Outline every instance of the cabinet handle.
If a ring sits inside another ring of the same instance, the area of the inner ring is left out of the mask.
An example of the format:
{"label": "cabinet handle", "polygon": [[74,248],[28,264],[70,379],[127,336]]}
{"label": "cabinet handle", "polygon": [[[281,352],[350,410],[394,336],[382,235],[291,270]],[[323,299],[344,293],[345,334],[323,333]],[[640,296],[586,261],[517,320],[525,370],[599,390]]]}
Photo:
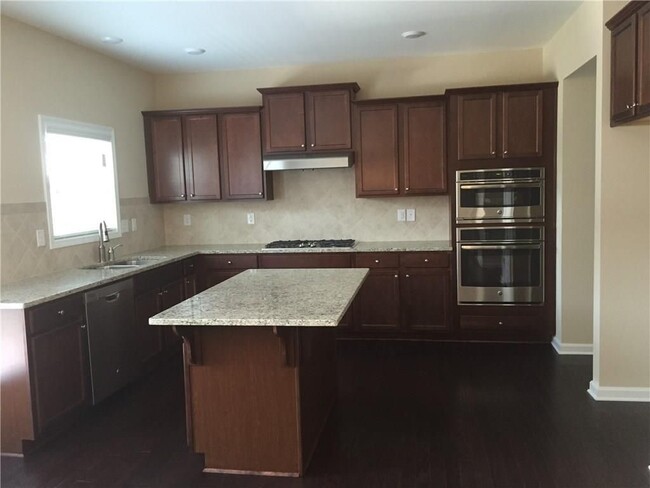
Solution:
{"label": "cabinet handle", "polygon": [[380,263],[380,260],[379,259],[375,259],[374,262],[376,263]]}
{"label": "cabinet handle", "polygon": [[163,290],[163,294],[168,294],[169,292],[169,290]]}
{"label": "cabinet handle", "polygon": [[63,309],[59,310],[57,312],[58,315],[63,316],[65,314],[65,310]]}
{"label": "cabinet handle", "polygon": [[162,291],[157,294],[159,296],[163,296],[163,292]]}
{"label": "cabinet handle", "polygon": [[86,324],[84,323],[85,324],[81,324],[80,328],[83,329],[87,328],[86,327]]}

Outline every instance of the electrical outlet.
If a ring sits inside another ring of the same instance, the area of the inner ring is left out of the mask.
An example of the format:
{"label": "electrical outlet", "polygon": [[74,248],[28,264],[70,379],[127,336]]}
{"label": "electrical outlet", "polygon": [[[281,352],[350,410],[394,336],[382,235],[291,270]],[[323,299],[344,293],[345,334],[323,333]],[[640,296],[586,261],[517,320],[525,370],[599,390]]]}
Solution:
{"label": "electrical outlet", "polygon": [[416,214],[415,209],[406,209],[406,218],[407,222],[414,222],[416,219]]}
{"label": "electrical outlet", "polygon": [[248,213],[247,214],[247,224],[251,225],[255,224],[255,218],[254,213],[250,212]]}
{"label": "electrical outlet", "polygon": [[405,209],[397,209],[397,221],[402,222],[403,222],[406,220],[406,216]]}
{"label": "electrical outlet", "polygon": [[184,214],[183,217],[183,222],[184,226],[191,226],[191,215],[189,214]]}
{"label": "electrical outlet", "polygon": [[129,232],[129,220],[127,219],[121,219],[121,231],[123,234]]}
{"label": "electrical outlet", "polygon": [[137,231],[137,223],[136,218],[132,218],[131,221],[131,230],[133,231]]}
{"label": "electrical outlet", "polygon": [[44,231],[43,229],[39,229],[37,230],[36,231],[36,235],[37,247],[44,247],[45,245],[45,236]]}

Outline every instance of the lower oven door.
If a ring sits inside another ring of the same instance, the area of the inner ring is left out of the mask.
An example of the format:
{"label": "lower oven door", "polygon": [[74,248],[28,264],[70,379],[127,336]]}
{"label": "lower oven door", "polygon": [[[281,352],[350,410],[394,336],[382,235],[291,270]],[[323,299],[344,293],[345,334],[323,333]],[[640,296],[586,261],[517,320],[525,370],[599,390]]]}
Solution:
{"label": "lower oven door", "polygon": [[544,303],[544,242],[531,244],[504,244],[500,245],[466,244],[459,243],[457,247],[457,281],[458,303],[463,304],[533,304]]}

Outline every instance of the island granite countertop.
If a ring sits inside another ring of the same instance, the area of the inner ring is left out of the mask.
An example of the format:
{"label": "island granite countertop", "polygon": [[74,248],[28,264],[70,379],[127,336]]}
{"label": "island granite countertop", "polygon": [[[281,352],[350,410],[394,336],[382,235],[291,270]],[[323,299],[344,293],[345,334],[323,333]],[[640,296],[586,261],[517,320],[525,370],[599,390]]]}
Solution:
{"label": "island granite countertop", "polygon": [[223,254],[311,253],[334,252],[342,253],[383,252],[391,252],[452,251],[451,241],[358,241],[353,248],[328,248],[274,249],[264,249],[264,244],[226,244],[204,245],[166,246],[136,253],[132,257],[147,257],[147,264],[136,268],[108,269],[85,269],[73,268],[0,286],[0,309],[24,309],[120,280],[128,278],[140,273],[197,255]]}
{"label": "island granite countertop", "polygon": [[369,271],[366,267],[345,269],[254,269],[246,271],[150,318],[148,324],[163,326],[270,326],[333,327],[337,326],[357,293]]}

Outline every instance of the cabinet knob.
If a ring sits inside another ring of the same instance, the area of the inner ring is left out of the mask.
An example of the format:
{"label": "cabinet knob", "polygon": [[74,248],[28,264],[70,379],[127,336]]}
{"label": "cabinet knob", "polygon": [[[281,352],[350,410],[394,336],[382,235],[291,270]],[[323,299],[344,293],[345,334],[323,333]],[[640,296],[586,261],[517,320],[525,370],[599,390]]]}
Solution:
{"label": "cabinet knob", "polygon": [[117,375],[118,374],[120,373],[120,369],[118,367],[116,370]]}
{"label": "cabinet knob", "polygon": [[502,294],[504,293],[500,290],[496,292],[498,293],[497,294],[500,296],[504,295]]}
{"label": "cabinet knob", "polygon": [[628,110],[632,109],[635,105],[634,103],[630,105],[628,104],[626,104],[626,109]]}
{"label": "cabinet knob", "polygon": [[409,191],[409,187],[407,187],[406,186],[405,191]]}
{"label": "cabinet knob", "polygon": [[504,156],[506,154],[508,154],[508,152],[506,149],[504,152]]}
{"label": "cabinet knob", "polygon": [[190,280],[188,279],[189,280],[185,280],[186,285],[187,284],[190,284]]}
{"label": "cabinet knob", "polygon": [[499,215],[501,215],[503,212],[500,208],[496,213]]}
{"label": "cabinet knob", "polygon": [[498,325],[502,326],[503,324],[503,322],[502,321],[498,321]]}
{"label": "cabinet knob", "polygon": [[194,198],[192,197],[195,197],[195,195],[196,194],[192,193],[191,192],[190,197]]}
{"label": "cabinet knob", "polygon": [[65,310],[63,309],[59,310],[57,312],[58,315],[63,316],[65,314]]}
{"label": "cabinet knob", "polygon": [[380,260],[379,259],[375,259],[374,262],[376,263],[380,263]]}
{"label": "cabinet knob", "polygon": [[410,275],[408,274],[405,275],[406,278],[410,278]]}
{"label": "cabinet knob", "polygon": [[85,329],[86,328],[86,324],[85,323],[80,325],[81,329]]}
{"label": "cabinet knob", "polygon": [[228,259],[227,264],[231,265],[233,263],[231,262],[233,261],[229,260]]}
{"label": "cabinet knob", "polygon": [[181,194],[180,196],[181,198],[185,198],[185,194]]}
{"label": "cabinet knob", "polygon": [[496,153],[497,152],[493,151],[492,150],[491,155],[495,155]]}
{"label": "cabinet knob", "polygon": [[161,292],[160,292],[156,295],[161,296],[163,295],[163,294],[162,290]]}
{"label": "cabinet knob", "polygon": [[301,147],[304,148],[305,146],[305,144],[301,144]]}
{"label": "cabinet knob", "polygon": [[394,188],[394,191],[398,191],[398,188]]}
{"label": "cabinet knob", "polygon": [[313,143],[309,146],[313,147],[316,145]]}
{"label": "cabinet knob", "polygon": [[163,294],[168,294],[169,292],[169,290],[163,290]]}
{"label": "cabinet knob", "polygon": [[263,195],[263,192],[259,192],[258,195],[261,196]]}
{"label": "cabinet knob", "polygon": [[424,260],[425,263],[428,263],[429,261],[428,257],[427,259],[426,257]]}
{"label": "cabinet knob", "polygon": [[396,278],[398,278],[398,275],[396,274],[393,276]]}

